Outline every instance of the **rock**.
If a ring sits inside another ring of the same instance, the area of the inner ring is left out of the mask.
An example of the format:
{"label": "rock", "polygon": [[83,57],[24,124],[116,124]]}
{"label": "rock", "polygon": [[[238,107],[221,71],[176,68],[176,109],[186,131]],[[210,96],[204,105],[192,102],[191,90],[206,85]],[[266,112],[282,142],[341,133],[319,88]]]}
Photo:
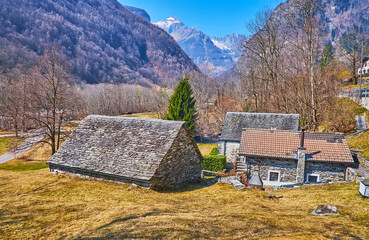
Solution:
{"label": "rock", "polygon": [[336,206],[330,205],[319,205],[311,214],[315,216],[319,216],[332,215],[338,215],[339,213]]}
{"label": "rock", "polygon": [[234,187],[238,190],[240,190],[246,188],[245,185],[240,182],[241,181],[235,180],[230,180],[230,185]]}
{"label": "rock", "polygon": [[220,177],[218,180],[219,183],[230,183],[230,181],[235,180],[239,180],[239,177],[237,176],[227,176],[223,177]]}

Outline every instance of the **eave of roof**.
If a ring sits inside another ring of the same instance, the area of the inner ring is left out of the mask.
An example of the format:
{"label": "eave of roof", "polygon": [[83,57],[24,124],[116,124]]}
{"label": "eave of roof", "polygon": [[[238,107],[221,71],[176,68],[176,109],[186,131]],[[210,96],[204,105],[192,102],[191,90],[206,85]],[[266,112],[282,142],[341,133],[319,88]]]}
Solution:
{"label": "eave of roof", "polygon": [[[291,158],[277,157],[273,156],[257,155],[253,155],[243,154],[241,153],[238,155],[248,157],[268,158],[278,160],[292,160],[296,161],[299,159],[295,158]],[[354,164],[354,162],[336,161],[330,161],[315,159],[317,160],[307,159],[306,158],[306,162],[318,162],[325,163],[342,164]]]}

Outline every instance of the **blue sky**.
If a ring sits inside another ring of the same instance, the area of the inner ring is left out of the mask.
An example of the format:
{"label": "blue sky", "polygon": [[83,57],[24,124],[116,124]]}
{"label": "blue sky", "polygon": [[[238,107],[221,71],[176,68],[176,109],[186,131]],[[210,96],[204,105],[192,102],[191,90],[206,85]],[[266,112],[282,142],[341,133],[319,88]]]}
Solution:
{"label": "blue sky", "polygon": [[283,0],[118,0],[121,4],[141,8],[147,11],[151,17],[152,21],[156,22],[166,18],[172,15],[179,17],[187,26],[191,27],[195,26],[205,33],[212,36],[223,36],[231,33],[248,34],[245,26],[248,21],[254,17],[257,12],[265,7],[275,8]]}

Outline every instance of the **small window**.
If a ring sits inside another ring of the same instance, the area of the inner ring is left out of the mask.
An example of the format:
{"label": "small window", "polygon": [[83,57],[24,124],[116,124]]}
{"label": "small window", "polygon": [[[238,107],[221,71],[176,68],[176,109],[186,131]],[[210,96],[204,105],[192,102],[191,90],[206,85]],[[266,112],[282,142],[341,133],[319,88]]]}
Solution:
{"label": "small window", "polygon": [[308,174],[307,177],[307,181],[309,182],[316,183],[314,182],[319,182],[319,174]]}
{"label": "small window", "polygon": [[280,171],[269,171],[268,174],[268,181],[277,182],[281,181],[280,180]]}

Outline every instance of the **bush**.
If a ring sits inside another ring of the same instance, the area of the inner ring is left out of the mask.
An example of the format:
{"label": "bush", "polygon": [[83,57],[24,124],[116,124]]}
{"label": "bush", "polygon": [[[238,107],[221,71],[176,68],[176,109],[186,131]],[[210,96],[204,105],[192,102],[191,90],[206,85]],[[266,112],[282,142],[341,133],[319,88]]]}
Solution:
{"label": "bush", "polygon": [[209,155],[218,155],[218,148],[216,147],[214,147],[211,151]]}
{"label": "bush", "polygon": [[356,126],[355,115],[359,115],[363,114],[366,110],[353,101],[347,98],[336,98],[331,100],[332,101],[328,109],[324,113],[322,125],[325,127],[325,131],[341,132],[347,134],[354,132]]}
{"label": "bush", "polygon": [[226,169],[226,156],[218,155],[205,155],[203,160],[202,163],[202,170],[205,170],[217,172]]}

